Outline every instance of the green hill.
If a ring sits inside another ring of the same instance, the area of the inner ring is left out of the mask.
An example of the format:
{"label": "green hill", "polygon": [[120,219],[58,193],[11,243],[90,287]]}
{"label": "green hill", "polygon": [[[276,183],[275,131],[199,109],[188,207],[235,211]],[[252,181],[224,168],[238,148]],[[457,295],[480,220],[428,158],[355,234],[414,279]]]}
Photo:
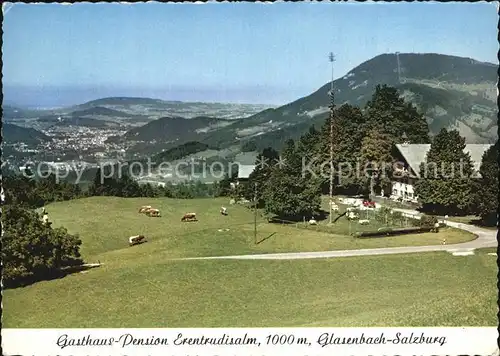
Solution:
{"label": "green hill", "polygon": [[205,151],[209,149],[218,150],[214,147],[211,147],[206,144],[194,141],[190,141],[159,153],[152,157],[152,162],[166,162],[178,160],[190,155]]}
{"label": "green hill", "polygon": [[76,110],[71,112],[71,116],[78,117],[85,117],[89,116],[91,117],[100,116],[114,118],[130,118],[147,119],[147,116],[131,114],[123,111],[108,108],[100,106],[96,106],[94,107],[90,107],[83,109]]}
{"label": "green hill", "polygon": [[52,140],[52,138],[37,130],[31,128],[27,128],[7,123],[2,123],[2,139],[7,143],[24,143],[28,145],[37,145],[42,143],[47,142]]}
{"label": "green hill", "polygon": [[188,119],[181,117],[164,117],[150,122],[144,125],[130,130],[119,139],[127,142],[134,141],[140,141],[162,143],[173,143],[177,145],[192,141],[196,138],[204,138],[212,135],[214,131],[220,128],[231,124],[233,121],[209,117],[201,116]]}
{"label": "green hill", "polygon": [[104,105],[121,106],[136,105],[160,105],[166,102],[160,99],[156,99],[137,97],[109,97],[90,101],[83,104],[78,105],[74,107],[74,110],[78,110],[91,108],[100,107]]}
{"label": "green hill", "polygon": [[38,119],[39,122],[44,123],[51,123],[55,126],[79,126],[96,128],[115,127],[119,124],[111,122],[87,117],[62,116],[54,115],[47,115],[49,116],[44,116]]}

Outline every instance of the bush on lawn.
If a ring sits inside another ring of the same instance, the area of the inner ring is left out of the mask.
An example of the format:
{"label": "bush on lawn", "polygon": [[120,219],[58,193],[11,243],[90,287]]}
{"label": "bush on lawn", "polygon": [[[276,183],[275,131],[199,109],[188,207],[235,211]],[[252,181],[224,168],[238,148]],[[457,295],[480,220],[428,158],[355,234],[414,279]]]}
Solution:
{"label": "bush on lawn", "polygon": [[376,215],[375,216],[377,221],[381,223],[385,223],[391,220],[391,209],[387,207],[384,206],[382,207],[376,211]]}
{"label": "bush on lawn", "polygon": [[390,229],[391,228],[384,229],[380,229],[377,231],[358,232],[354,236],[357,238],[364,238],[379,237],[394,236],[410,234],[429,232],[431,229],[431,227],[406,227],[408,228]]}
{"label": "bush on lawn", "polygon": [[54,229],[42,222],[39,215],[34,211],[16,206],[6,205],[3,209],[2,221],[4,229],[2,254],[3,268],[3,280],[4,286],[9,288],[32,283],[39,280],[48,279],[59,276],[63,267],[78,265],[83,263],[79,250],[82,241],[76,236],[68,234],[65,228]]}
{"label": "bush on lawn", "polygon": [[414,226],[425,227],[429,227],[433,228],[438,221],[437,217],[436,216],[428,215],[425,215],[421,216],[421,219],[414,219]]}

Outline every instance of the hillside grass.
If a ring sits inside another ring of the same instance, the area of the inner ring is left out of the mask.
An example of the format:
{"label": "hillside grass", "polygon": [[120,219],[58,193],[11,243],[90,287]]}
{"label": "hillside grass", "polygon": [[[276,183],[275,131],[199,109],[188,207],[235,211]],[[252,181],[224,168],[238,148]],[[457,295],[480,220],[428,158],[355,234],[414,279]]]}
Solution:
{"label": "hillside grass", "polygon": [[[304,227],[303,223],[292,225],[270,224],[258,214],[257,223],[257,240],[254,236],[254,215],[252,210],[240,205],[229,205],[227,199],[117,198],[113,197],[93,197],[50,204],[47,209],[54,227],[63,226],[71,233],[79,234],[83,242],[81,252],[85,259],[106,259],[114,255],[162,253],[167,258],[231,255],[259,253],[296,252],[425,245],[440,244],[445,236],[448,244],[464,242],[474,239],[474,235],[462,230],[447,228],[438,233],[428,233],[372,239],[358,239],[345,235],[349,225],[346,219],[342,218],[327,232],[319,231],[314,227]],[[150,205],[161,210],[162,218],[152,218],[138,213],[138,209],[144,205]],[[128,237],[134,235],[146,235],[148,242],[132,249],[128,245]],[[196,212],[199,222],[181,222],[180,218],[187,212]],[[219,212],[221,205],[228,208],[229,216],[222,216]]]}
{"label": "hillside grass", "polygon": [[301,327],[340,326],[361,327],[390,326],[497,326],[496,257],[487,255],[485,251],[476,251],[476,255],[457,257],[445,252],[399,255],[352,257],[316,260],[219,260],[169,261],[159,253],[148,256],[128,254],[117,261],[89,271],[56,280],[43,282],[24,288],[4,291],[4,308],[3,323],[6,328],[59,328],[198,327]]}
{"label": "hillside grass", "polygon": [[[254,244],[252,212],[243,206],[229,206],[226,199],[202,199],[194,200],[94,197],[50,204],[47,209],[54,226],[65,226],[73,233],[79,233],[83,242],[82,252],[87,262],[102,262],[101,267],[24,287],[4,291],[3,326],[7,328],[179,327],[408,326],[471,326],[496,325],[496,258],[481,250],[472,256],[456,257],[444,252],[403,255],[371,256],[305,260],[173,260],[179,257],[207,256],[252,253],[314,251],[338,249],[368,248],[439,243],[441,234],[455,234],[462,239],[471,235],[455,229],[448,229],[438,234],[427,234],[376,239],[357,240],[349,236],[321,233],[285,225],[270,224],[258,218],[258,239],[265,241]],[[163,218],[151,218],[137,213],[140,205],[152,205],[162,210]],[[128,236],[145,233],[150,242],[132,247],[128,247]],[[182,223],[179,218],[186,212],[197,212],[199,222]],[[230,215],[226,217],[219,215],[220,205],[227,205]]]}

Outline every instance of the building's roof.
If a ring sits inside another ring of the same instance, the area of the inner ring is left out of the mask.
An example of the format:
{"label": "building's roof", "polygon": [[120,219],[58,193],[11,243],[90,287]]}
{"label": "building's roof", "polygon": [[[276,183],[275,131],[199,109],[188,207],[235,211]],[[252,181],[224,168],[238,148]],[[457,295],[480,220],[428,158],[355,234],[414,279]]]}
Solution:
{"label": "building's roof", "polygon": [[[425,161],[427,153],[430,149],[431,144],[397,144],[396,146],[410,167],[418,177],[420,169],[420,164]],[[482,161],[483,154],[492,146],[492,144],[467,144],[464,149],[464,152],[469,153],[471,160],[475,170],[478,172]]]}
{"label": "building's roof", "polygon": [[250,174],[254,171],[255,167],[255,165],[245,165],[239,164],[238,173],[238,178],[241,179],[241,178],[245,179],[249,178]]}
{"label": "building's roof", "polygon": [[234,161],[241,165],[251,165],[255,164],[256,160],[257,160],[258,154],[257,152],[240,152],[235,156]]}
{"label": "building's roof", "polygon": [[426,155],[430,148],[430,144],[397,144],[396,146],[401,154],[415,174],[419,175],[420,168],[420,164],[425,161]]}
{"label": "building's roof", "polygon": [[492,144],[467,144],[464,150],[464,152],[468,152],[470,156],[475,169],[478,171],[480,167],[484,153],[491,147],[494,145]]}

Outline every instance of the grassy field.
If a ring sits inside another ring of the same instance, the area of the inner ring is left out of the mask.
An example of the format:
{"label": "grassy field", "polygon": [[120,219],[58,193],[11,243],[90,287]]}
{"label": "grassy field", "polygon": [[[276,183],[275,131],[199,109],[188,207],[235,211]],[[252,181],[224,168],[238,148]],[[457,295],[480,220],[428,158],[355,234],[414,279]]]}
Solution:
{"label": "grassy field", "polygon": [[[227,218],[219,214],[220,205],[227,205],[227,199],[185,200],[161,199],[126,199],[107,197],[94,197],[79,200],[50,204],[47,209],[55,226],[66,226],[71,233],[79,233],[83,242],[82,252],[87,262],[103,262],[101,267],[50,281],[43,281],[27,287],[4,291],[3,327],[61,327],[182,327],[295,326],[426,326],[496,325],[496,258],[481,251],[472,256],[455,257],[446,252],[405,255],[371,256],[313,260],[217,260],[173,261],[175,257],[364,248],[439,243],[444,235],[457,241],[470,239],[471,235],[458,230],[447,229],[439,233],[376,239],[357,240],[348,236],[323,233],[258,221],[258,239],[265,241],[254,244],[252,212],[242,206],[230,206]],[[163,218],[151,218],[137,213],[138,206],[150,204],[162,210]],[[132,247],[128,247],[128,236],[145,233],[150,242]],[[200,222],[180,223],[181,214],[192,211],[197,213]]]}
{"label": "grassy field", "polygon": [[371,256],[323,260],[265,261],[206,260],[202,261],[169,261],[159,256],[128,256],[100,268],[23,288],[4,291],[4,327],[58,327],[62,328],[81,327],[257,327],[328,326],[497,326],[496,258],[482,251],[472,256],[456,257],[444,252],[407,255]]}
{"label": "grassy field", "polygon": [[[252,211],[242,205],[228,206],[228,199],[163,199],[99,197],[94,197],[51,204],[46,208],[54,227],[64,226],[72,233],[78,233],[83,241],[81,250],[84,257],[90,260],[98,258],[104,260],[115,256],[160,253],[165,257],[192,257],[260,253],[317,251],[440,244],[445,236],[448,244],[468,241],[474,238],[472,234],[456,229],[445,229],[438,233],[429,233],[373,239],[357,239],[346,235],[348,228],[347,219],[341,218],[331,229],[333,233],[317,231],[315,227],[304,228],[303,224],[292,225],[270,224],[259,216],[257,223],[257,245],[254,236],[254,217]],[[151,218],[137,212],[141,205],[151,205],[161,210],[162,218]],[[149,242],[131,249],[128,245],[128,236],[144,234]],[[181,222],[180,218],[186,212],[197,212],[198,222]],[[229,216],[220,215],[219,210],[222,205],[228,207]]]}

